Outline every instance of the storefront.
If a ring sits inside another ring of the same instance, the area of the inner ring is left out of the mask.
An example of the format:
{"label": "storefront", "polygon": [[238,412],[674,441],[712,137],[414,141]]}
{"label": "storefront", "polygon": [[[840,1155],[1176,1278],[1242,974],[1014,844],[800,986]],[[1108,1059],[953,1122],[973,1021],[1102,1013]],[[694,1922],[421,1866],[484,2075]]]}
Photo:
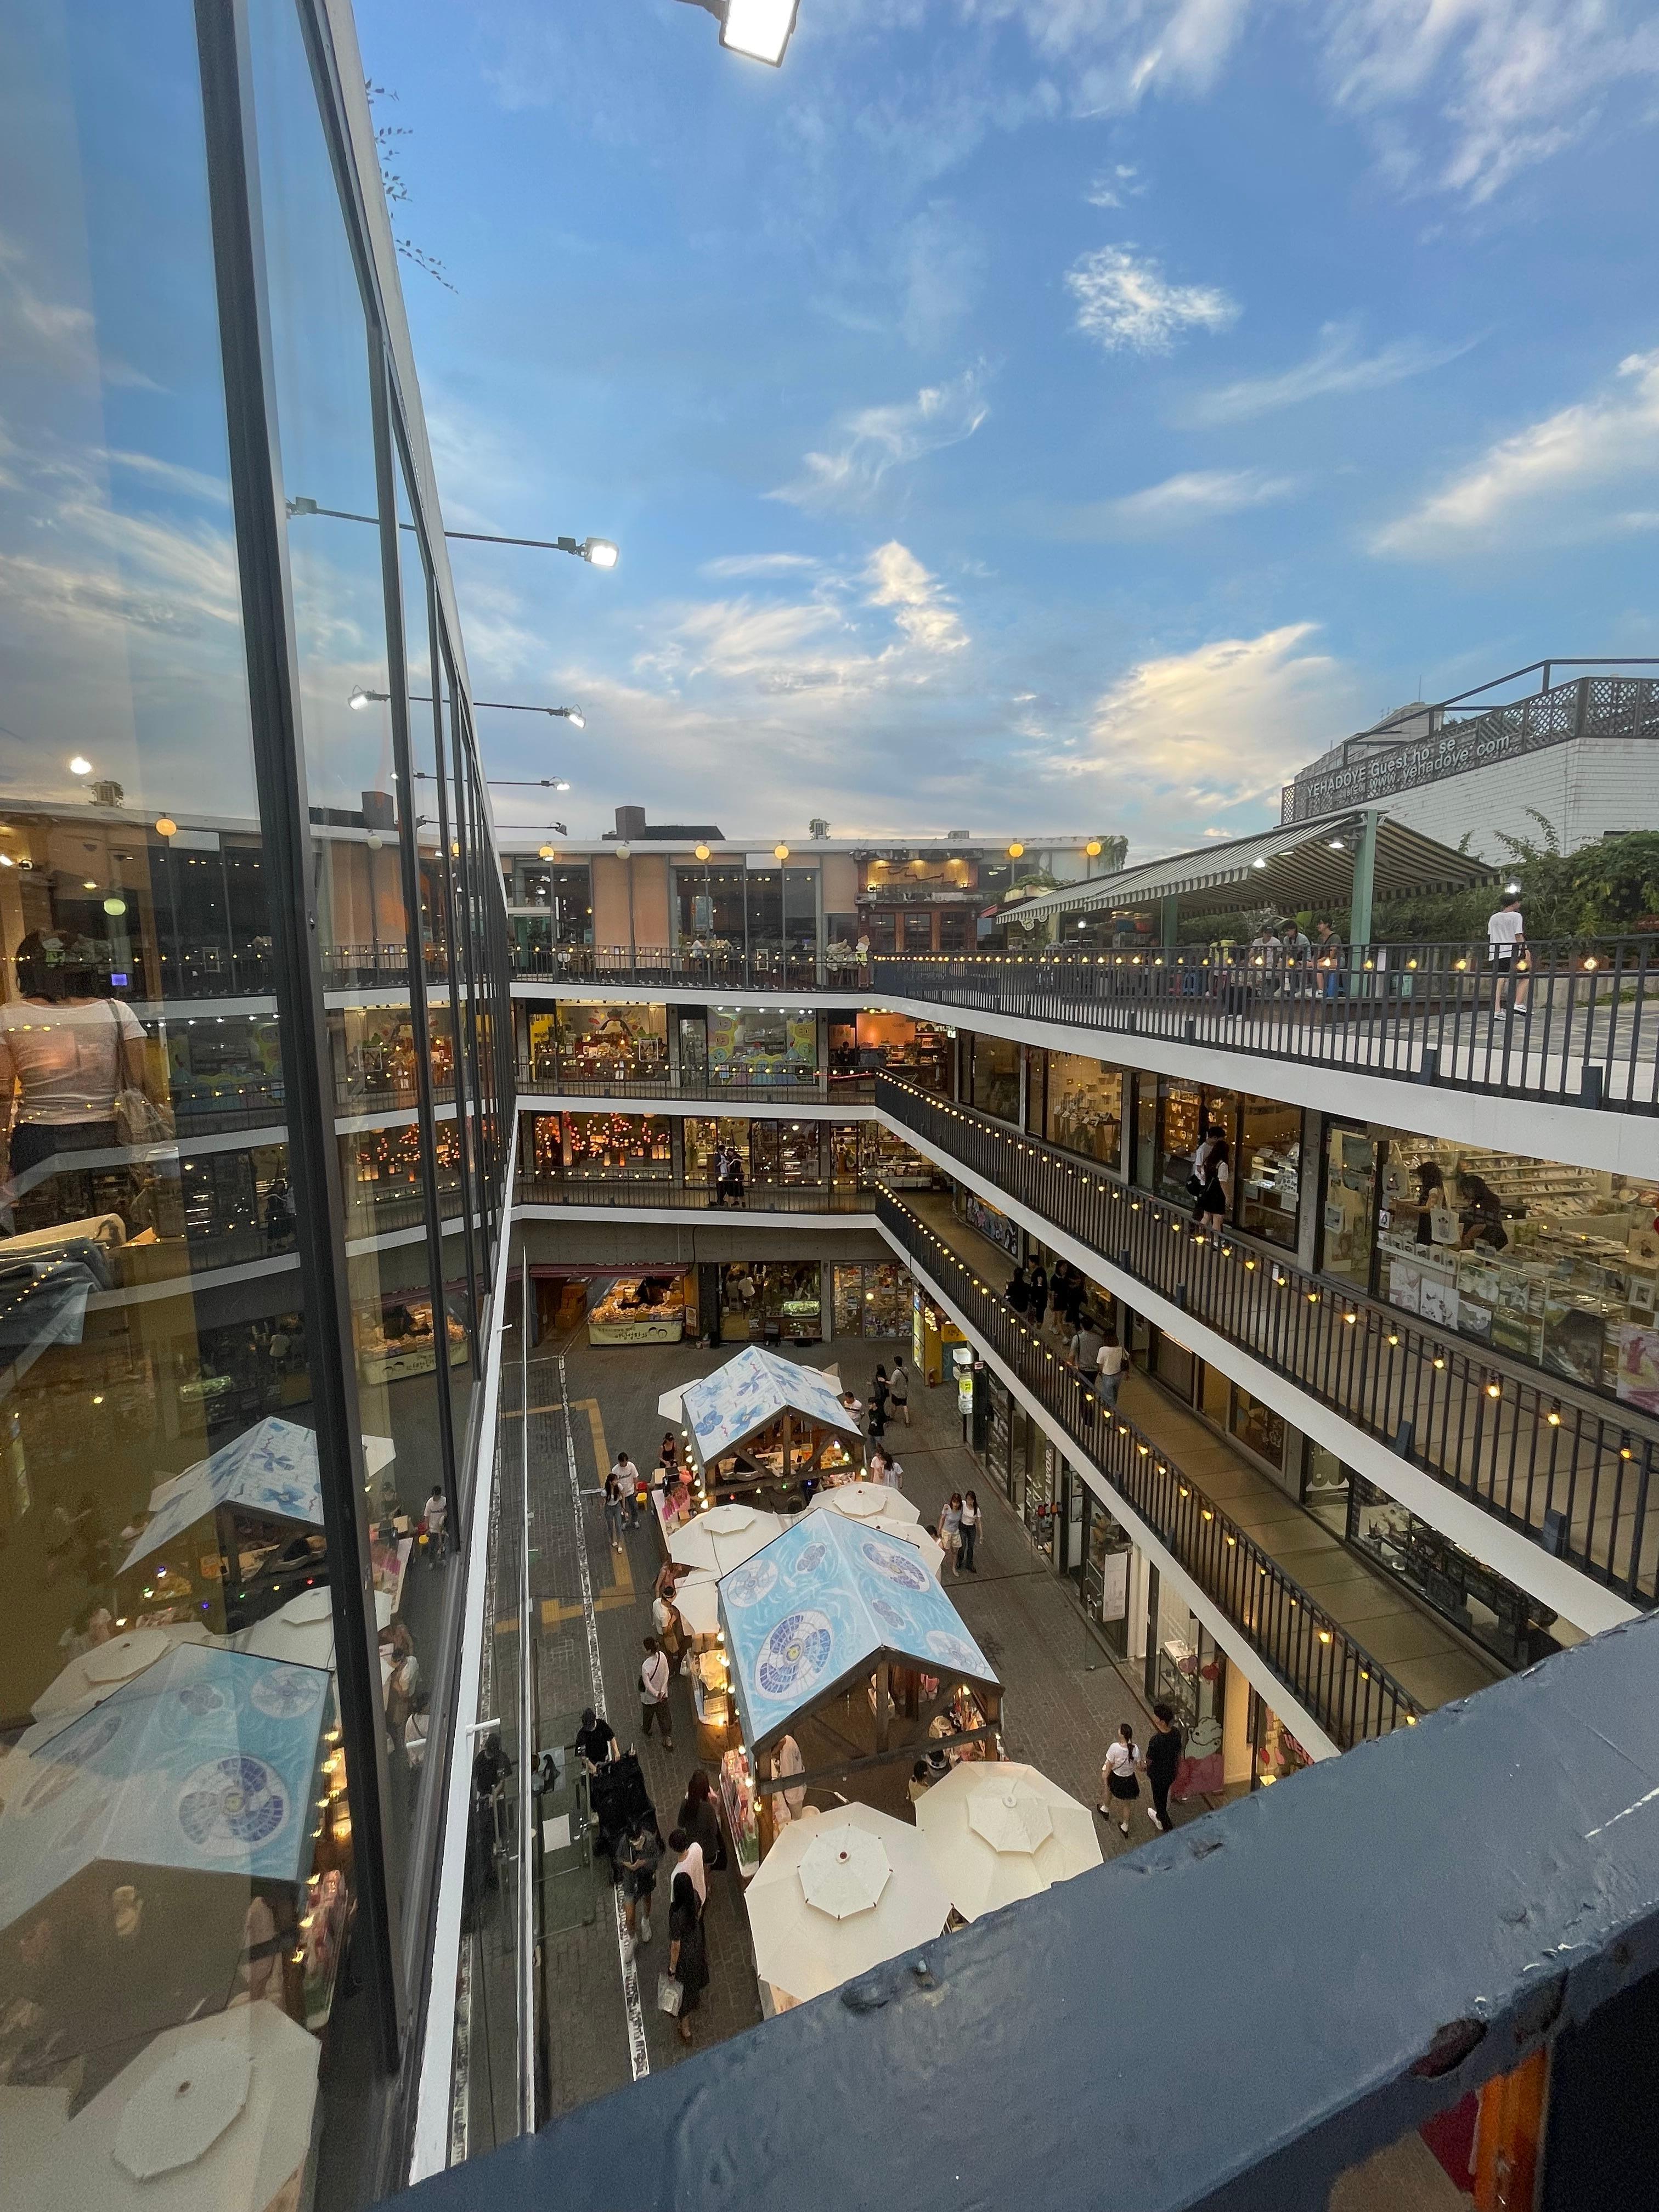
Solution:
{"label": "storefront", "polygon": [[1228,1664],[1224,1653],[1165,1577],[1153,1569],[1147,1574],[1147,1613],[1145,1682],[1148,1702],[1170,1705],[1182,1735],[1182,1759],[1173,1794],[1178,1797],[1218,1791],[1224,1784],[1224,1730]]}
{"label": "storefront", "polygon": [[895,1261],[836,1263],[833,1267],[833,1326],[836,1337],[858,1336],[883,1340],[902,1340],[911,1334],[913,1281],[908,1270]]}
{"label": "storefront", "polygon": [[690,1116],[684,1121],[684,1179],[689,1184],[713,1187],[715,1154],[720,1146],[737,1153],[747,1184],[756,1188],[820,1184],[824,1179],[820,1124],[816,1121],[799,1122],[731,1117]]}
{"label": "storefront", "polygon": [[779,1085],[816,1083],[817,1070],[817,1019],[812,1010],[738,1009],[709,1007],[707,1016],[707,1066],[708,1080],[713,1085],[756,1084]]}
{"label": "storefront", "polygon": [[1559,1648],[1551,1632],[1557,1618],[1554,1612],[1488,1568],[1364,1479],[1354,1474],[1349,1482],[1346,1534],[1356,1548],[1372,1559],[1436,1612],[1508,1667],[1523,1668]]}
{"label": "storefront", "polygon": [[255,1111],[267,1106],[280,1111],[284,1098],[277,1024],[274,1018],[260,1016],[216,1016],[168,1020],[164,1025],[167,1066],[167,1097],[179,1119]]}
{"label": "storefront", "polygon": [[1012,1265],[1018,1262],[1021,1252],[1021,1233],[1018,1223],[959,1183],[953,1191],[953,1210],[959,1218],[1007,1255]]}
{"label": "storefront", "polygon": [[974,1032],[964,1040],[969,1059],[969,1093],[972,1104],[980,1110],[1007,1122],[1018,1124],[1020,1114],[1020,1047],[1009,1041]]}
{"label": "storefront", "polygon": [[1267,1705],[1265,1700],[1253,1689],[1249,1692],[1249,1731],[1251,1755],[1250,1786],[1253,1790],[1289,1778],[1314,1764],[1314,1759]]}
{"label": "storefront", "polygon": [[729,1262],[716,1268],[720,1340],[725,1343],[817,1342],[823,1338],[823,1267],[818,1262],[770,1261]]}
{"label": "storefront", "polygon": [[530,1153],[537,1176],[568,1182],[602,1180],[609,1182],[668,1181],[672,1176],[671,1126],[666,1117],[647,1115],[574,1113],[532,1115]]}
{"label": "storefront", "polygon": [[866,1010],[853,1018],[831,1016],[829,1029],[831,1081],[886,1071],[934,1091],[948,1089],[949,1036],[944,1027],[898,1014]]}
{"label": "storefront", "polygon": [[695,1269],[676,1273],[665,1269],[592,1280],[589,1285],[586,1323],[588,1342],[596,1346],[676,1343],[697,1325]]}
{"label": "storefront", "polygon": [[1097,1497],[1079,1480],[1076,1492],[1079,1516],[1076,1561],[1071,1569],[1085,1613],[1099,1627],[1110,1650],[1119,1659],[1129,1656],[1129,1599],[1133,1545],[1129,1535]]}
{"label": "storefront", "polygon": [[555,1091],[564,1083],[587,1085],[667,1080],[668,1066],[666,1006],[562,1000],[552,1009],[531,1011],[528,1019],[529,1066],[532,1082]]}
{"label": "storefront", "polygon": [[[428,1294],[413,1291],[383,1293],[378,1316],[358,1302],[351,1308],[359,1378],[366,1385],[383,1384],[434,1370],[438,1364],[433,1303]],[[446,1314],[448,1363],[452,1368],[465,1365],[470,1357],[467,1332],[461,1320]]]}
{"label": "storefront", "polygon": [[1648,1413],[1659,1413],[1659,1177],[1647,1180],[1445,1143],[1378,1127],[1332,1124],[1326,1136],[1322,1270],[1441,1328]]}

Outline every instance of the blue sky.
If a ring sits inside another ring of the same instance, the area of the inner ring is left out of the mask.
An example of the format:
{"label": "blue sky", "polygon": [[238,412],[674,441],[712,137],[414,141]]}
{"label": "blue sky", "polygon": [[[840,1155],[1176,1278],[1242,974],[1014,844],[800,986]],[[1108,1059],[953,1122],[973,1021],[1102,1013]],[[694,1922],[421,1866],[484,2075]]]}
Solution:
{"label": "blue sky", "polygon": [[1437,698],[1547,653],[1658,653],[1659,328],[1652,217],[1659,22],[1598,0],[807,0],[781,72],[721,52],[712,19],[673,0],[358,0],[359,35],[410,193],[397,225],[448,269],[453,294],[406,266],[404,287],[451,526],[615,537],[623,562],[608,576],[548,555],[453,547],[476,691],[586,708],[584,736],[508,715],[482,717],[495,774],[568,773],[570,830],[592,835],[624,799],[742,833],[910,830],[1123,830],[1141,855],[1276,819],[1279,785],[1324,744],[1418,694]]}

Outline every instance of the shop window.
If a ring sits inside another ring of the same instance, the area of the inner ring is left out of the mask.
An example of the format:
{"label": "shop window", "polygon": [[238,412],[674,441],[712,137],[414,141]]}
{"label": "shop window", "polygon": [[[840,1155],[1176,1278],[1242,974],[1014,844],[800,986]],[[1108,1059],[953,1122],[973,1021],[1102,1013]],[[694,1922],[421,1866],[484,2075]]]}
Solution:
{"label": "shop window", "polygon": [[1054,1143],[1117,1170],[1121,1155],[1124,1077],[1121,1071],[1081,1055],[1052,1053],[1048,1055],[1047,1093],[1044,1134]]}
{"label": "shop window", "polygon": [[1163,1194],[1179,1203],[1191,1204],[1194,1195],[1189,1185],[1194,1154],[1209,1125],[1218,1124],[1228,1139],[1233,1165],[1235,1189],[1238,1178],[1237,1135],[1237,1097],[1227,1091],[1211,1093],[1168,1078],[1159,1079],[1158,1092],[1162,1114],[1158,1160],[1159,1188]]}
{"label": "shop window", "polygon": [[1284,1465],[1286,1431],[1283,1418],[1271,1407],[1235,1383],[1233,1387],[1230,1428],[1231,1435],[1257,1457],[1280,1471]]}
{"label": "shop window", "polygon": [[932,1162],[884,1125],[872,1121],[862,1124],[860,1142],[861,1170],[864,1187],[893,1189],[932,1189],[937,1178]]}
{"label": "shop window", "polygon": [[774,1185],[817,1184],[822,1178],[817,1122],[796,1123],[757,1120],[751,1123],[750,1134],[750,1179],[756,1186]]}
{"label": "shop window", "polygon": [[964,909],[948,909],[940,912],[938,918],[939,949],[942,953],[963,952],[971,948],[971,915]]}
{"label": "shop window", "polygon": [[572,1180],[614,1179],[622,1181],[667,1179],[672,1170],[669,1122],[662,1116],[578,1113],[563,1116],[568,1176]]}
{"label": "shop window", "polygon": [[905,908],[902,914],[902,949],[906,953],[917,954],[930,952],[933,948],[933,918],[931,908]]}
{"label": "shop window", "polygon": [[714,1179],[714,1160],[716,1151],[722,1146],[737,1152],[747,1182],[752,1168],[750,1143],[752,1123],[745,1118],[687,1117],[683,1123],[685,1180],[689,1184],[713,1186]]}
{"label": "shop window", "polygon": [[710,1008],[707,1018],[709,1080],[715,1085],[785,1085],[811,1083],[817,1079],[817,1015],[809,1010]]}
{"label": "shop window", "polygon": [[1018,1123],[1019,1103],[1019,1047],[1012,1042],[975,1033],[970,1041],[972,1103],[981,1111],[1006,1121]]}
{"label": "shop window", "polygon": [[1301,1148],[1301,1110],[1295,1106],[1247,1094],[1243,1102],[1242,1131],[1236,1170],[1238,1194],[1237,1218],[1239,1228],[1288,1250],[1297,1244]]}
{"label": "shop window", "polygon": [[963,1186],[954,1186],[953,1207],[961,1219],[1006,1254],[1011,1263],[1017,1262],[1020,1255],[1020,1230],[1014,1221]]}
{"label": "shop window", "polygon": [[893,1262],[838,1263],[833,1268],[835,1334],[838,1336],[858,1336],[884,1340],[908,1340],[911,1333],[912,1279],[907,1269]]}
{"label": "shop window", "polygon": [[822,1267],[817,1262],[733,1262],[720,1269],[720,1332],[721,1341],[817,1342],[823,1334]]}
{"label": "shop window", "polygon": [[1348,1533],[1349,1505],[1352,1480],[1352,1471],[1333,1453],[1310,1438],[1305,1441],[1305,1468],[1302,1503],[1340,1537]]}
{"label": "shop window", "polygon": [[1195,1386],[1195,1363],[1193,1352],[1161,1330],[1157,1334],[1155,1352],[1157,1376],[1182,1403],[1191,1405]]}
{"label": "shop window", "polygon": [[866,913],[864,927],[868,937],[872,953],[876,955],[892,954],[896,951],[896,919],[894,910],[887,908],[872,908]]}
{"label": "shop window", "polygon": [[740,867],[677,866],[675,871],[681,951],[692,951],[699,947],[704,954],[743,953],[745,934],[744,902],[744,871]]}
{"label": "shop window", "polygon": [[748,871],[744,880],[749,945],[751,951],[782,946],[784,932],[783,895],[783,871],[775,869]]}
{"label": "shop window", "polygon": [[1254,1690],[1250,1692],[1249,1731],[1252,1750],[1251,1788],[1270,1785],[1290,1778],[1314,1764],[1313,1758]]}
{"label": "shop window", "polygon": [[1110,1649],[1120,1659],[1127,1657],[1128,1600],[1132,1547],[1128,1535],[1098,1498],[1085,1490],[1084,1497],[1085,1520],[1083,1559],[1083,1595],[1086,1610],[1100,1626]]}
{"label": "shop window", "polygon": [[1376,1210],[1377,1145],[1369,1132],[1334,1123],[1327,1128],[1322,1227],[1322,1263],[1324,1272],[1365,1290],[1370,1287]]}
{"label": "shop window", "polygon": [[[555,1015],[558,1081],[600,1086],[611,1082],[665,1081],[667,1074],[666,1008],[661,1005],[611,1005],[579,1000],[560,1002]],[[532,1017],[532,1066],[535,1049],[534,1026],[537,1017]]]}

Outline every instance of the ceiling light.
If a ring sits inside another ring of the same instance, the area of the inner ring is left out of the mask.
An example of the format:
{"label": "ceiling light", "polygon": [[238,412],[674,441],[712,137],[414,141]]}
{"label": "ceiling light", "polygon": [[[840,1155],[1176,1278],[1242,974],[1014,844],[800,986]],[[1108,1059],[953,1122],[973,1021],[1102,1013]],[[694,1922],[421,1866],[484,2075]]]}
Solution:
{"label": "ceiling light", "polygon": [[1341,838],[1334,838],[1328,842],[1328,849],[1335,851],[1343,851],[1346,849],[1344,842]]}
{"label": "ceiling light", "polygon": [[125,899],[118,896],[109,896],[103,901],[103,909],[106,915],[116,917],[125,915],[127,909]]}
{"label": "ceiling light", "polygon": [[1265,869],[1268,864],[1266,858],[1259,856],[1254,860],[1252,866],[1257,869]]}
{"label": "ceiling light", "polygon": [[162,837],[169,839],[177,833],[178,824],[172,817],[165,814],[156,819],[155,826],[157,831]]}
{"label": "ceiling light", "polygon": [[92,770],[92,763],[82,755],[77,754],[70,759],[68,764],[70,774],[78,776],[90,775]]}
{"label": "ceiling light", "polygon": [[724,48],[775,67],[780,66],[795,27],[799,0],[726,0],[720,40]]}
{"label": "ceiling light", "polygon": [[616,855],[619,860],[627,860],[631,857],[631,848],[627,842],[618,842],[615,848]]}
{"label": "ceiling light", "polygon": [[711,857],[711,849],[707,843],[699,843],[695,848],[695,857],[701,862],[708,862]]}
{"label": "ceiling light", "polygon": [[89,891],[95,891],[98,887],[96,879],[83,879],[83,889]]}

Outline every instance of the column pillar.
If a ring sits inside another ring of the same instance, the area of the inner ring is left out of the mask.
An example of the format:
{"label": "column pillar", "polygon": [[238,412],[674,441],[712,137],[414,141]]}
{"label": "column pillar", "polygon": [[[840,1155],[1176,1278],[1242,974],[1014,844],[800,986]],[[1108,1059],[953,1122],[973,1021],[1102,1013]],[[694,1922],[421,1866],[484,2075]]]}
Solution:
{"label": "column pillar", "polygon": [[1158,902],[1160,944],[1164,950],[1174,950],[1178,943],[1179,905],[1178,895],[1162,897]]}
{"label": "column pillar", "polygon": [[1384,816],[1376,809],[1366,809],[1355,849],[1348,935],[1350,945],[1356,950],[1371,942],[1377,836]]}

